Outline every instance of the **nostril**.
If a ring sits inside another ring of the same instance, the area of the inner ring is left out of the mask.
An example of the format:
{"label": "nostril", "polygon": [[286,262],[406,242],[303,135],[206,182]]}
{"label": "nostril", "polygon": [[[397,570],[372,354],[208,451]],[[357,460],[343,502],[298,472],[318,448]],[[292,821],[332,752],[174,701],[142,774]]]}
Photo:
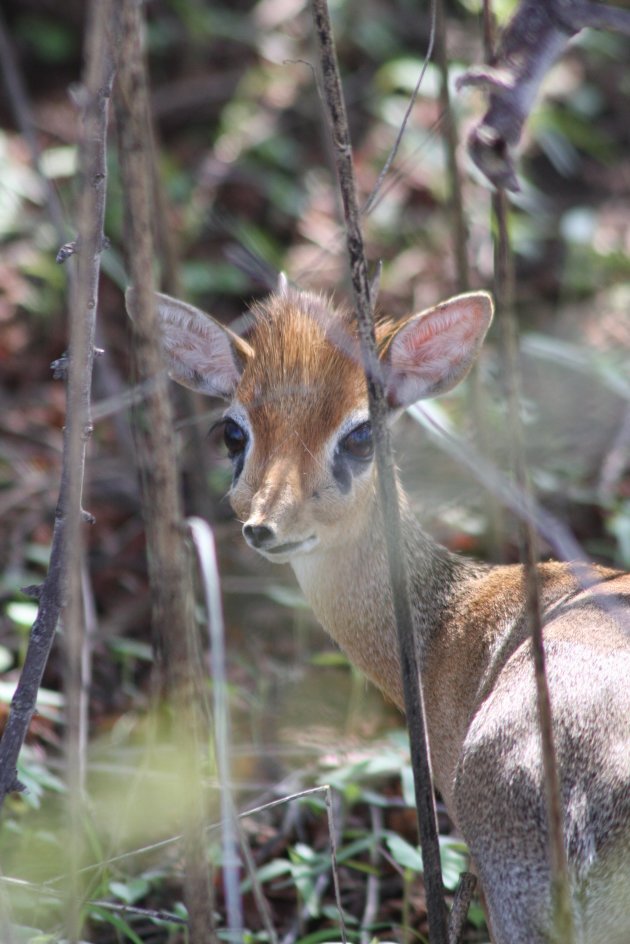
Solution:
{"label": "nostril", "polygon": [[259,548],[268,543],[274,538],[274,532],[270,527],[263,525],[251,526],[253,525],[244,525],[243,532],[245,538],[252,547]]}

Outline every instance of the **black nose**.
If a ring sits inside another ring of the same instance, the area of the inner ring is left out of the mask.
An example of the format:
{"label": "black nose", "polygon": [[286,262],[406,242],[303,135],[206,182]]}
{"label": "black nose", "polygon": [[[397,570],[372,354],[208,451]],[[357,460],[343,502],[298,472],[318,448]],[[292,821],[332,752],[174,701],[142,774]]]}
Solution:
{"label": "black nose", "polygon": [[252,547],[256,548],[260,548],[269,543],[274,539],[274,532],[271,528],[264,525],[252,526],[246,524],[243,528],[243,533],[245,538]]}

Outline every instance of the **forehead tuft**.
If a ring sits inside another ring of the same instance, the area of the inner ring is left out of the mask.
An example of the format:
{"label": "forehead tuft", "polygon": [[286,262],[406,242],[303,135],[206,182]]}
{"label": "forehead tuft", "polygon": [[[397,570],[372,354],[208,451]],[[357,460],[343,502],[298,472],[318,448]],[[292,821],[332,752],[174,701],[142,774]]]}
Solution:
{"label": "forehead tuft", "polygon": [[253,307],[254,324],[247,338],[256,355],[246,364],[238,391],[239,400],[246,404],[260,406],[265,402],[289,398],[298,401],[309,401],[320,391],[325,390],[330,398],[342,396],[346,399],[364,389],[359,350],[351,312],[333,305],[330,300],[320,295],[291,289],[280,295],[272,295]]}

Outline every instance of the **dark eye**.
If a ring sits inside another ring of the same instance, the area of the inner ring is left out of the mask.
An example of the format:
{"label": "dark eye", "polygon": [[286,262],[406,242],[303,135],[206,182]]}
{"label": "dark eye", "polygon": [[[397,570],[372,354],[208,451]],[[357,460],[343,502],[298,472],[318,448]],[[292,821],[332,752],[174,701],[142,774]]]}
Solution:
{"label": "dark eye", "polygon": [[247,434],[240,425],[231,419],[227,419],[224,424],[223,438],[230,458],[234,458],[243,452],[247,443]]}
{"label": "dark eye", "polygon": [[343,438],[340,444],[341,451],[352,458],[365,461],[371,459],[373,455],[373,439],[371,423],[369,421],[363,423],[352,430]]}

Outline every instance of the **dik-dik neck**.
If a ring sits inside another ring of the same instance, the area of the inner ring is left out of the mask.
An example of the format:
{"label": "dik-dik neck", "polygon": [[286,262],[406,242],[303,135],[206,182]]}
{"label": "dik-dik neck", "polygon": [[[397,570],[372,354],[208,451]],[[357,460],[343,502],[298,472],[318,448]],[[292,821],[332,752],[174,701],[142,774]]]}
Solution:
{"label": "dik-dik neck", "polygon": [[[396,629],[390,588],[386,539],[375,495],[348,538],[336,546],[297,558],[293,565],[300,586],[319,621],[357,666],[402,709],[403,704]],[[451,554],[422,531],[401,492],[402,533],[406,549],[419,657],[421,664],[435,634],[440,631],[449,603],[461,587],[461,582],[476,574],[478,569],[474,563]]]}

